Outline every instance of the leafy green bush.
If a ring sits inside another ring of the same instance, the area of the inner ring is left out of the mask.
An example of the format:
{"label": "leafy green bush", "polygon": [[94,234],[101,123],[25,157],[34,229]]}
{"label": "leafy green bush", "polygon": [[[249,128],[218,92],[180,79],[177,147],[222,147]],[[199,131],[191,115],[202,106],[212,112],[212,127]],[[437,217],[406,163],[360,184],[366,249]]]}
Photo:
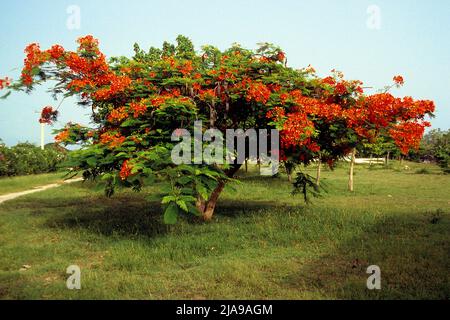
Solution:
{"label": "leafy green bush", "polygon": [[442,169],[446,173],[450,173],[450,130],[446,131],[437,130],[433,130],[425,135],[420,148],[419,154],[422,159],[435,161]]}
{"label": "leafy green bush", "polygon": [[60,163],[66,158],[67,152],[66,150],[52,144],[47,145],[45,149],[43,150],[31,143],[20,143],[15,146],[9,148],[0,141],[0,176],[8,176],[25,175],[42,173],[53,172],[57,170]]}

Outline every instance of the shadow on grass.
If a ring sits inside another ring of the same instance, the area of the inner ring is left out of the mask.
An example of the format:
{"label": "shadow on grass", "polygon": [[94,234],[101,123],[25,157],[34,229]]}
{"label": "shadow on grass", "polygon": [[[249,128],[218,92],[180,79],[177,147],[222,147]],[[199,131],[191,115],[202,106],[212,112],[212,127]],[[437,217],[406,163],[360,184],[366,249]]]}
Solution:
{"label": "shadow on grass", "polygon": [[226,199],[228,200],[219,201],[215,213],[216,216],[231,217],[240,217],[267,212],[279,212],[284,210],[286,212],[298,212],[304,208],[302,205],[298,205],[298,206],[286,204],[281,204],[276,201],[240,201],[230,200]]}
{"label": "shadow on grass", "polygon": [[[68,229],[84,229],[90,232],[106,236],[135,237],[146,237],[150,238],[167,234],[169,232],[176,232],[178,225],[170,226],[163,224],[163,209],[159,200],[147,200],[141,195],[129,195],[119,194],[109,198],[102,196],[74,199],[59,198],[45,199],[40,199],[38,205],[33,199],[21,201],[20,207],[29,208],[33,216],[45,215],[46,220],[44,224],[47,228]],[[225,217],[235,218],[257,214],[273,210],[298,211],[301,207],[281,205],[275,201],[237,201],[225,199],[218,203],[215,215]],[[182,217],[183,222],[189,224],[200,225],[204,222],[198,217],[189,214]],[[49,213],[48,209],[52,209]]]}
{"label": "shadow on grass", "polygon": [[[340,243],[336,249],[301,266],[299,272],[287,276],[283,281],[283,285],[291,289],[306,288],[311,291],[320,292],[327,296],[345,300],[356,299],[431,299],[448,300],[450,296],[450,280],[449,276],[450,264],[450,240],[449,236],[450,224],[450,216],[447,214],[438,221],[430,219],[428,212],[421,216],[411,216],[406,213],[402,216],[387,218],[371,227],[362,231],[359,235]],[[381,270],[381,290],[367,290],[367,280],[370,275],[366,273],[370,265],[378,265]]]}
{"label": "shadow on grass", "polygon": [[81,199],[75,203],[62,209],[60,215],[50,217],[45,224],[49,228],[69,229],[82,228],[94,233],[108,236],[115,235],[113,236],[134,237],[139,236],[152,237],[165,234],[169,231],[168,226],[164,224],[161,218],[162,207],[158,201],[147,201],[143,198],[130,196],[121,195],[110,198],[102,197],[87,199],[88,200]]}

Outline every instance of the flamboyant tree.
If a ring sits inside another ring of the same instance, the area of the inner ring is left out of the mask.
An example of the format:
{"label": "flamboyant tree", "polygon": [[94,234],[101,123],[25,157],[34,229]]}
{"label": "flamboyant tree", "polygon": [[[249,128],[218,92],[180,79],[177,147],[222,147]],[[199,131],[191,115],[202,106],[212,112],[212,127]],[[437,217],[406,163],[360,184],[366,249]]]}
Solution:
{"label": "flamboyant tree", "polygon": [[[371,96],[364,95],[361,81],[345,81],[341,72],[333,71],[332,75],[323,79],[318,77],[312,67],[296,70],[287,66],[284,51],[270,44],[261,44],[255,52],[235,45],[223,52],[212,46],[204,46],[198,54],[188,37],[178,36],[176,45],[165,42],[162,49],[155,48],[145,51],[135,44],[133,57],[115,57],[108,60],[100,50],[98,41],[91,36],[78,39],[79,48],[75,51],[68,51],[58,45],[42,51],[38,44],[31,44],[26,49],[25,63],[20,80],[11,84],[8,78],[0,83],[1,87],[30,92],[34,86],[48,80],[58,81],[52,90],[55,97],[78,96],[80,104],[92,109],[92,129],[70,122],[55,138],[60,143],[81,145],[81,149],[72,154],[69,166],[87,178],[101,178],[106,184],[106,193],[112,196],[115,186],[120,185],[140,190],[147,181],[158,180],[168,183],[171,191],[161,200],[165,208],[164,221],[174,224],[179,214],[188,213],[198,214],[208,221],[212,218],[219,195],[241,166],[237,163],[225,164],[212,163],[174,164],[171,158],[171,152],[176,144],[172,138],[184,129],[193,129],[195,120],[203,120],[203,130],[214,128],[223,132],[229,129],[264,129],[277,128],[280,132],[280,150],[270,150],[279,153],[281,160],[307,165],[316,158],[331,165],[339,158],[351,152],[361,142],[376,138],[380,134],[389,134],[404,151],[418,143],[425,127],[424,117],[434,111],[432,101],[416,101],[411,98],[395,98],[387,92]],[[293,185],[306,194],[306,188],[315,184],[301,173]],[[51,123],[57,115],[57,111],[47,107],[42,113],[41,122]],[[236,149],[227,151],[236,154]]]}

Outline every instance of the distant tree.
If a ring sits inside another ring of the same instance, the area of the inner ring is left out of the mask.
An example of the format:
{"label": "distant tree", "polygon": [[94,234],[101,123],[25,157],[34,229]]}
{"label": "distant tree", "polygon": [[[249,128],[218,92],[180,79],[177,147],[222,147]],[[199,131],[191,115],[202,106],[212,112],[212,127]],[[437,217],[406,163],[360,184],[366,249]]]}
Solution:
{"label": "distant tree", "polygon": [[450,130],[444,131],[438,130],[433,130],[424,135],[424,137],[421,143],[420,149],[418,153],[422,159],[434,161],[442,168],[445,173],[450,173]]}

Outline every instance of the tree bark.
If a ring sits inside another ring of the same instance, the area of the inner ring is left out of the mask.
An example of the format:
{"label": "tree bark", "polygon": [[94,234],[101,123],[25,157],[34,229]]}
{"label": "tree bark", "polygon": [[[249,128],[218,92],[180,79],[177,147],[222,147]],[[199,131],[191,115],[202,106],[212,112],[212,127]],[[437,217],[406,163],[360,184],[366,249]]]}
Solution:
{"label": "tree bark", "polygon": [[199,196],[198,195],[197,202],[197,209],[201,212],[203,220],[205,221],[209,221],[212,219],[216,206],[218,200],[225,186],[225,182],[221,180],[215,190],[211,193],[210,198],[206,201]]}
{"label": "tree bark", "polygon": [[316,179],[316,183],[319,187],[320,183],[321,175],[321,158],[319,158],[318,163],[317,172]]}
{"label": "tree bark", "polygon": [[291,184],[293,181],[293,176],[295,169],[295,167],[292,162],[287,161],[287,162],[284,163],[284,167],[288,178],[288,180]]}
{"label": "tree bark", "polygon": [[[226,184],[227,181],[221,180],[211,194],[208,200],[203,199],[199,194],[197,197],[196,206],[198,210],[201,214],[204,221],[211,221],[214,214],[217,203],[220,196]],[[227,176],[231,178],[239,171],[241,165],[233,165],[226,173]]]}
{"label": "tree bark", "polygon": [[349,176],[348,187],[349,191],[353,192],[354,190],[354,167],[356,155],[356,149],[355,147],[352,151],[351,156],[351,161],[350,165]]}

